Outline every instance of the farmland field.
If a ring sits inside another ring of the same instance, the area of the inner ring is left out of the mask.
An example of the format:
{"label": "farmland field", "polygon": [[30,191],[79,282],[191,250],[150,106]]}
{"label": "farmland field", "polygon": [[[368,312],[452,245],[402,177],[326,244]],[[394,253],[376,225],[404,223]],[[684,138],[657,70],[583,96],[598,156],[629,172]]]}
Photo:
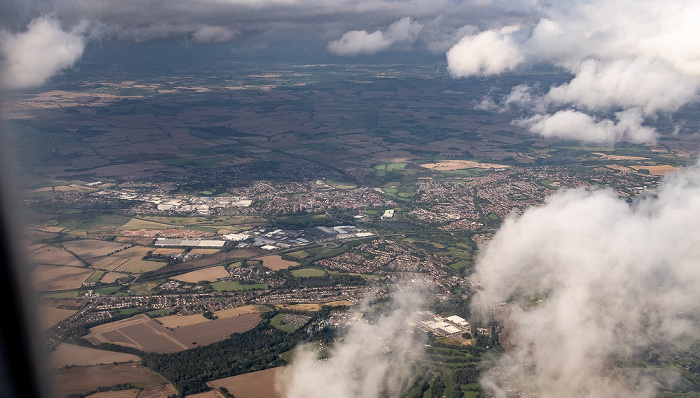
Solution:
{"label": "farmland field", "polygon": [[63,246],[68,250],[74,253],[83,259],[87,259],[109,255],[110,253],[127,248],[129,245],[124,243],[105,241],[85,239],[87,240],[80,240],[63,242]]}
{"label": "farmland field", "polygon": [[[58,308],[59,303],[55,303],[54,300],[41,300],[38,304],[38,322],[42,330],[48,329],[77,312],[77,310]],[[76,300],[72,300],[74,304]]]}
{"label": "farmland field", "polygon": [[51,246],[45,246],[37,250],[28,253],[27,258],[28,261],[34,264],[63,265],[79,267],[84,265],[81,261],[64,249]]}
{"label": "farmland field", "polygon": [[196,324],[203,323],[210,321],[201,314],[193,314],[191,315],[170,315],[158,318],[157,321],[166,327],[172,329],[177,328],[183,326],[187,326]]}
{"label": "farmland field", "polygon": [[106,364],[124,362],[137,362],[141,360],[137,355],[109,351],[101,350],[69,344],[63,343],[56,348],[56,350],[49,354],[48,360],[53,368],[59,368],[67,366],[85,366]]}
{"label": "farmland field", "polygon": [[62,396],[74,394],[83,394],[95,390],[99,387],[106,387],[128,383],[140,388],[146,388],[168,383],[164,378],[151,370],[142,366],[131,364],[123,364],[121,365],[101,365],[97,366],[64,368],[55,370],[54,374]]}
{"label": "farmland field", "polygon": [[115,271],[129,273],[140,273],[157,270],[168,264],[162,261],[156,261],[144,260],[132,258],[127,261],[116,268]]}
{"label": "farmland field", "polygon": [[[164,353],[169,353],[181,351],[203,345],[207,345],[227,338],[233,333],[241,333],[252,329],[260,322],[261,318],[256,312],[241,315],[195,323],[178,325],[170,318],[165,323],[175,330],[171,330],[143,314],[126,319],[97,326],[90,329],[90,333],[83,338],[94,344],[109,343],[131,347],[147,352]],[[198,319],[192,318],[188,320],[193,322]]]}
{"label": "farmland field", "polygon": [[215,266],[217,267],[212,267],[194,271],[184,274],[170,278],[179,281],[191,283],[196,283],[200,281],[204,281],[213,282],[221,278],[225,278],[229,276],[228,271],[222,266]]}
{"label": "farmland field", "polygon": [[47,291],[68,290],[80,288],[85,280],[94,272],[90,269],[62,266],[38,265],[33,270],[32,277],[33,287],[38,291]]}
{"label": "farmland field", "polygon": [[211,390],[205,392],[191,395],[187,395],[187,398],[224,398],[226,397],[217,390]]}
{"label": "farmland field", "polygon": [[275,271],[283,269],[286,269],[290,267],[299,265],[299,263],[292,261],[284,260],[278,255],[270,255],[266,256],[260,257],[263,262],[263,266],[271,270]]}
{"label": "farmland field", "polygon": [[238,398],[280,398],[284,397],[276,389],[277,384],[282,381],[279,379],[284,377],[285,367],[278,367],[221,379],[213,380],[206,384],[213,388],[224,387],[233,395]]}

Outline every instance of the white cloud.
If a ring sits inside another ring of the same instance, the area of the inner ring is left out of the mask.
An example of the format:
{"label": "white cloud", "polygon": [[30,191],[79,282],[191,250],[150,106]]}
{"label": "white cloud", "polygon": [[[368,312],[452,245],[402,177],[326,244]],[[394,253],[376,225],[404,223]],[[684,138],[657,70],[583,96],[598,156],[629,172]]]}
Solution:
{"label": "white cloud", "polygon": [[539,397],[641,397],[654,396],[653,392],[640,385],[641,391],[630,391],[612,368],[612,359],[623,360],[636,348],[656,344],[666,346],[686,343],[684,337],[697,338],[700,292],[700,269],[697,265],[700,248],[700,170],[697,166],[685,172],[667,176],[655,196],[647,196],[630,205],[610,191],[568,190],[550,197],[543,207],[530,209],[520,217],[507,220],[478,260],[476,276],[484,288],[474,297],[475,309],[493,308],[502,302],[513,300],[512,311],[503,314],[502,324],[508,329],[513,349],[499,359],[495,368],[483,376],[482,383],[494,396],[506,396],[506,389],[531,391]]}
{"label": "white cloud", "polygon": [[[422,339],[409,322],[410,315],[422,307],[423,297],[413,288],[400,289],[393,294],[389,311],[371,322],[362,321],[354,323],[344,335],[335,342],[330,358],[321,362],[316,359],[317,354],[311,350],[302,348],[288,368],[289,374],[284,386],[279,386],[287,398],[371,398],[383,396],[394,397],[400,396],[413,372],[412,366],[422,357],[424,347]],[[368,307],[361,311],[371,311]]]}
{"label": "white cloud", "polygon": [[192,41],[199,43],[215,43],[228,42],[241,35],[240,31],[234,30],[219,26],[203,26],[195,32],[192,37]]}
{"label": "white cloud", "polygon": [[640,107],[648,116],[660,111],[674,111],[695,98],[700,81],[689,76],[661,61],[649,61],[619,60],[604,64],[595,60],[586,60],[580,66],[575,77],[569,83],[551,88],[544,99],[549,102],[559,105],[564,104],[572,104],[592,110],[598,110],[616,107]]}
{"label": "white cloud", "polygon": [[71,31],[64,31],[57,20],[47,16],[42,16],[31,21],[26,32],[12,33],[5,31],[0,32],[0,43],[3,55],[4,73],[2,77],[3,86],[10,88],[22,88],[41,85],[52,76],[64,69],[72,66],[82,55],[85,45],[85,40],[81,31],[85,27],[81,26]]}
{"label": "white cloud", "polygon": [[339,40],[329,42],[327,46],[328,51],[335,54],[348,56],[360,54],[373,54],[387,49],[393,45],[397,44],[406,43],[410,44],[416,41],[423,25],[413,20],[409,17],[405,17],[391,24],[385,32],[378,30],[372,33],[365,31],[351,31],[344,34]]}
{"label": "white cloud", "polygon": [[696,22],[700,17],[700,3],[692,0],[674,0],[662,3],[651,0],[593,0],[584,2],[563,1],[537,5],[524,2],[515,8],[523,10],[536,10],[542,16],[535,23],[529,22],[533,15],[526,15],[522,23],[530,27],[521,29],[515,34],[492,29],[467,37],[447,52],[448,68],[455,77],[504,73],[526,64],[549,63],[562,67],[575,75],[570,82],[553,88],[542,98],[513,98],[506,105],[518,103],[524,106],[538,107],[536,112],[542,112],[544,107],[571,107],[591,111],[605,111],[636,108],[641,109],[645,116],[652,116],[660,112],[674,112],[684,105],[697,100],[700,83],[700,46],[696,39],[700,31]]}
{"label": "white cloud", "polygon": [[524,60],[517,43],[509,33],[503,34],[494,30],[483,32],[473,36],[467,36],[463,38],[447,52],[448,71],[455,77],[464,77],[474,75],[491,75],[513,70]]}
{"label": "white cloud", "polygon": [[639,109],[633,108],[616,114],[617,123],[607,119],[599,120],[587,114],[574,110],[563,110],[550,115],[536,115],[527,119],[516,121],[516,124],[528,127],[531,132],[539,134],[545,137],[552,137],[610,144],[619,141],[624,138],[630,141],[638,143],[654,143],[656,138],[656,130],[642,125],[643,117]]}

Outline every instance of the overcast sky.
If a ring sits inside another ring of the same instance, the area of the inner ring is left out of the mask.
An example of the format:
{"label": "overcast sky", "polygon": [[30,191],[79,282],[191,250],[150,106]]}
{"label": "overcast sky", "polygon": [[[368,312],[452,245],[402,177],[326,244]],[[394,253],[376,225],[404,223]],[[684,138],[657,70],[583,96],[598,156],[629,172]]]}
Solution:
{"label": "overcast sky", "polygon": [[644,124],[661,114],[669,114],[696,100],[700,78],[700,3],[692,0],[651,1],[641,0],[538,1],[438,0],[198,0],[82,0],[26,1],[10,0],[0,5],[0,38],[4,67],[3,86],[15,89],[41,85],[52,76],[80,62],[88,43],[170,41],[199,47],[210,43],[230,44],[231,50],[265,48],[268,43],[280,40],[312,40],[320,52],[348,58],[378,54],[433,54],[445,60],[452,77],[489,76],[526,71],[536,64],[551,64],[575,76],[570,82],[535,94],[529,86],[518,86],[504,98],[485,98],[481,106],[487,109],[521,108],[526,116],[515,122],[536,134],[608,143],[623,140],[653,144],[659,133]]}

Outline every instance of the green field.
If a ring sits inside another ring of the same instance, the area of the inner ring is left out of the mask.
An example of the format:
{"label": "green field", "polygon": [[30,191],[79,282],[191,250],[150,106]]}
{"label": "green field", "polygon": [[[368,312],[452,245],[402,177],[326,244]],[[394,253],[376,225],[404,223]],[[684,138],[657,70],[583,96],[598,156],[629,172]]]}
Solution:
{"label": "green field", "polygon": [[301,268],[303,269],[299,269],[291,271],[292,274],[296,277],[304,278],[305,277],[321,277],[326,275],[326,271],[322,270],[323,269],[311,268]]}
{"label": "green field", "polygon": [[266,284],[242,284],[237,281],[222,281],[218,282],[211,283],[212,288],[218,292],[229,291],[256,290],[264,290],[270,287]]}
{"label": "green field", "polygon": [[293,333],[296,329],[293,325],[285,323],[284,320],[284,314],[281,313],[276,315],[271,319],[270,320],[270,325],[271,325],[276,328],[284,331],[288,333]]}
{"label": "green field", "polygon": [[84,283],[94,283],[99,281],[105,273],[105,271],[100,270],[96,270],[86,279]]}

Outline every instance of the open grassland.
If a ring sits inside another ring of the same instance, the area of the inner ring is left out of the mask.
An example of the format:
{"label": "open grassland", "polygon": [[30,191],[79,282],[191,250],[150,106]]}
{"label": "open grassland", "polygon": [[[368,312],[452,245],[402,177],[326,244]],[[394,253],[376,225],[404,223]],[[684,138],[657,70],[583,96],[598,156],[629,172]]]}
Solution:
{"label": "open grassland", "polygon": [[159,280],[155,280],[141,283],[137,283],[130,285],[129,289],[131,290],[131,295],[150,295],[155,293],[156,287],[163,283],[166,280],[162,279],[157,279]]}
{"label": "open grassland", "polygon": [[127,276],[127,274],[115,272],[108,272],[101,278],[101,282],[106,284],[110,284],[115,282],[120,278]]}
{"label": "open grassland", "polygon": [[256,290],[268,289],[268,284],[242,284],[237,281],[221,281],[219,282],[215,282],[211,284],[212,288],[219,292],[228,291]]}
{"label": "open grassland", "polygon": [[183,228],[183,226],[151,221],[133,218],[119,228],[121,230],[142,230],[140,229],[149,230],[155,230],[167,228]]}
{"label": "open grassland", "polygon": [[213,380],[206,384],[213,388],[223,387],[233,395],[238,398],[281,398],[285,395],[279,393],[276,389],[277,384],[284,385],[285,367],[278,367],[221,379]]}
{"label": "open grassland", "polygon": [[105,272],[105,271],[100,270],[96,270],[91,274],[85,282],[86,283],[94,283],[100,281],[103,276],[104,276]]}
{"label": "open grassland", "polygon": [[95,349],[71,344],[62,343],[53,352],[49,354],[48,361],[53,368],[59,368],[67,366],[84,366],[130,362],[138,362],[141,360],[137,355]]}
{"label": "open grassland", "polygon": [[83,338],[94,344],[109,343],[135,348],[142,351],[160,353],[172,353],[214,343],[225,339],[234,333],[241,333],[253,329],[261,320],[259,313],[249,313],[241,315],[202,321],[194,317],[189,318],[182,324],[178,325],[176,320],[172,317],[163,317],[167,321],[162,324],[142,314],[130,318],[101,325],[91,328],[90,333]]}
{"label": "open grassland", "polygon": [[171,279],[184,282],[192,283],[196,283],[202,281],[213,282],[221,278],[225,278],[229,276],[228,272],[224,266],[216,266],[194,271],[184,274],[173,277]]}
{"label": "open grassland", "polygon": [[155,255],[164,255],[168,256],[174,254],[180,254],[185,250],[181,248],[179,248],[160,247],[152,250],[152,254]]}
{"label": "open grassland", "polygon": [[126,248],[130,245],[124,243],[86,239],[84,240],[79,240],[63,242],[63,246],[68,250],[82,258],[87,259],[109,255],[109,254]]}
{"label": "open grassland", "polygon": [[267,256],[260,257],[260,260],[262,260],[264,266],[269,269],[275,271],[283,269],[286,269],[290,267],[299,265],[299,263],[292,261],[284,260],[278,255],[269,255]]}
{"label": "open grassland", "polygon": [[326,272],[324,270],[315,268],[301,268],[290,272],[296,277],[301,277],[299,278],[308,277],[321,277],[326,275]]}
{"label": "open grassland", "polygon": [[62,265],[78,267],[84,266],[84,264],[77,258],[62,248],[48,245],[33,251],[27,254],[27,260],[31,263],[35,264],[58,265]]}
{"label": "open grassland", "polygon": [[211,249],[205,248],[192,248],[190,252],[191,254],[204,255],[210,255],[216,253],[220,251],[220,249],[216,249],[212,248]]}
{"label": "open grassland", "polygon": [[299,250],[299,251],[292,252],[286,254],[300,260],[305,258],[309,256],[309,255],[310,254],[303,250]]}
{"label": "open grassland", "polygon": [[[40,300],[37,306],[37,316],[41,330],[46,330],[52,327],[61,321],[69,317],[77,312],[77,310],[60,308],[57,307],[62,304],[59,300],[58,304],[53,300]],[[75,304],[75,300],[71,300],[71,304]]]}
{"label": "open grassland", "polygon": [[214,314],[219,318],[226,318],[245,314],[254,313],[258,313],[256,314],[267,312],[272,310],[268,307],[263,305],[246,305],[244,306],[238,307],[230,309],[215,311]]}
{"label": "open grassland", "polygon": [[274,306],[278,309],[282,311],[287,310],[293,311],[310,312],[319,312],[323,305],[319,304],[304,303],[302,304],[283,304]]}
{"label": "open grassland", "polygon": [[81,287],[83,283],[94,271],[90,269],[62,266],[58,266],[40,265],[33,268],[32,279],[34,289],[38,291],[53,291],[77,289]]}
{"label": "open grassland", "polygon": [[65,396],[73,394],[84,394],[95,390],[100,387],[107,387],[122,384],[130,384],[140,388],[146,388],[166,384],[167,382],[163,377],[145,367],[133,364],[123,364],[119,365],[103,365],[84,367],[75,367],[56,369],[54,374],[61,396]]}

